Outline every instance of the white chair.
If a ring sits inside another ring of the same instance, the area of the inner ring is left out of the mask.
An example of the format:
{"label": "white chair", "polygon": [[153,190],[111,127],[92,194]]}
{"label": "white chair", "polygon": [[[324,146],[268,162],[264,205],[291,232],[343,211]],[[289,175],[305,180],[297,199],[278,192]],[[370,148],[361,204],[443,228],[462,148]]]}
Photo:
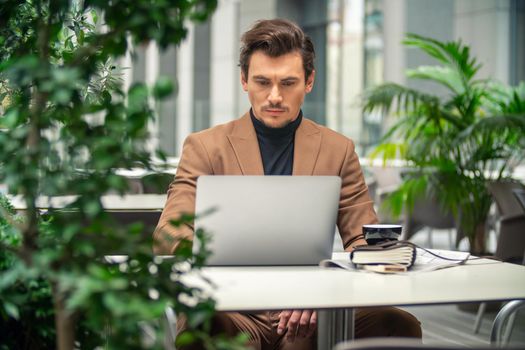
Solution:
{"label": "white chair", "polygon": [[[371,338],[369,339],[360,339],[355,341],[351,341],[338,344],[336,346],[333,350],[460,350],[465,348],[464,346],[454,345],[448,345],[424,344],[419,340],[408,338]],[[469,349],[486,350],[494,350],[500,348],[492,344],[489,346],[475,346]],[[519,347],[515,348],[510,347],[509,349],[523,349]]]}
{"label": "white chair", "polygon": [[494,320],[491,332],[490,340],[492,345],[499,347],[506,347],[508,344],[511,336],[515,318],[516,314],[520,309],[525,308],[525,300],[515,300],[506,304],[498,313]]}

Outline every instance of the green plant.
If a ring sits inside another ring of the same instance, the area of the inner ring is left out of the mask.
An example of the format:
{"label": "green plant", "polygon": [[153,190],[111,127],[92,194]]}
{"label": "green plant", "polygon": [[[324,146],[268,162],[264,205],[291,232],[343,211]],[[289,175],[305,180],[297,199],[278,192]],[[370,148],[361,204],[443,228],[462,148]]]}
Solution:
{"label": "green plant", "polygon": [[508,87],[491,80],[476,80],[476,75],[481,65],[470,54],[469,47],[459,42],[442,42],[409,33],[403,43],[408,46],[418,48],[438,61],[440,65],[420,67],[406,71],[407,78],[431,81],[445,88],[446,94],[442,95],[427,93],[392,83],[383,84],[367,91],[364,96],[364,110],[369,112],[379,108],[385,113],[394,111],[398,118],[371,156],[382,155],[385,160],[399,157],[406,160],[413,169],[406,177],[402,185],[388,200],[388,204],[395,215],[399,215],[404,208],[412,208],[417,197],[424,194],[436,197],[446,209],[450,209],[460,223],[462,230],[469,239],[471,250],[475,253],[485,253],[484,227],[491,203],[491,197],[486,188],[487,181],[500,179],[507,176],[512,167],[522,161],[525,155],[525,82],[516,87]]}
{"label": "green plant", "polygon": [[[84,1],[6,0],[0,7],[0,102],[0,182],[7,185],[10,193],[21,194],[27,208],[21,216],[16,216],[6,199],[0,196],[0,328],[14,331],[2,336],[0,348],[63,349],[104,347],[109,348],[162,348],[162,328],[158,321],[168,305],[187,316],[190,330],[181,342],[199,338],[210,348],[241,347],[243,337],[236,341],[213,340],[204,331],[214,310],[214,302],[200,289],[185,285],[180,278],[185,273],[198,270],[206,259],[206,252],[193,258],[189,242],[182,242],[176,256],[169,260],[153,256],[151,236],[139,222],[124,228],[112,221],[102,207],[101,196],[110,190],[122,194],[127,190],[127,181],[116,173],[116,169],[140,166],[151,170],[147,123],[155,117],[151,99],[160,99],[172,93],[172,85],[162,78],[153,88],[138,82],[124,92],[115,60],[124,55],[130,41],[136,46],[153,40],[163,49],[184,39],[186,20],[205,20],[216,8],[216,0],[142,1],[130,0],[88,0]],[[36,199],[42,195],[54,196],[75,193],[76,200],[64,208],[51,208],[43,216],[37,208]],[[126,254],[129,259],[115,264],[107,263],[103,254]],[[140,327],[150,327],[157,335],[155,342],[145,343]]]}

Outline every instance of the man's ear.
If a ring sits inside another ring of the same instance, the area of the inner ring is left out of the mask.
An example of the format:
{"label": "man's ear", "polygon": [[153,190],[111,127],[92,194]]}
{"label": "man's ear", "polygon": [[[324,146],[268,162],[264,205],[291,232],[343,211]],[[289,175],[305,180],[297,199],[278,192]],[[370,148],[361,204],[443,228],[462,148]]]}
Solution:
{"label": "man's ear", "polygon": [[306,81],[306,89],[305,87],[306,93],[310,93],[312,91],[315,79],[315,70],[312,70],[312,71],[307,80]]}
{"label": "man's ear", "polygon": [[244,91],[248,91],[248,87],[247,84],[248,86],[247,80],[244,74],[245,73],[241,71],[240,77],[241,79],[241,83]]}

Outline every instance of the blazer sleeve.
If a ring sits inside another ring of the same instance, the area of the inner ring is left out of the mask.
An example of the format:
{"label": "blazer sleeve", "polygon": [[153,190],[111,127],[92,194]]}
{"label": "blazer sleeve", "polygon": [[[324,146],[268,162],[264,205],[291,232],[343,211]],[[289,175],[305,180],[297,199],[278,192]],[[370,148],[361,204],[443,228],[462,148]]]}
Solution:
{"label": "blazer sleeve", "polygon": [[355,147],[352,141],[348,139],[344,160],[341,169],[340,176],[342,180],[342,185],[338,217],[338,228],[346,251],[352,251],[354,246],[366,244],[362,231],[363,224],[373,224],[379,222],[373,206],[373,202],[370,197],[368,191],[357,155],[355,152]]}
{"label": "blazer sleeve", "polygon": [[181,239],[193,240],[193,223],[188,223],[176,228],[169,222],[180,218],[182,214],[194,214],[195,210],[195,203],[196,183],[198,176],[213,174],[213,170],[209,156],[201,140],[199,139],[198,134],[192,134],[186,138],[184,143],[181,157],[174,180],[170,185],[168,192],[167,201],[153,235],[154,247],[154,253],[161,254],[170,255],[174,253]]}

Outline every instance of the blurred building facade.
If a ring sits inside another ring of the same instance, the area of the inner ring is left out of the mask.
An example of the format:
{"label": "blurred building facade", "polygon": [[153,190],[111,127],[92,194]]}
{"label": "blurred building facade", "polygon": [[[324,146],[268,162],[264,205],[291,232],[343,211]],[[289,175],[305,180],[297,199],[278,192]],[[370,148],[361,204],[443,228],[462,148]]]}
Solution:
{"label": "blurred building facade", "polygon": [[471,47],[472,53],[483,63],[480,78],[492,77],[506,83],[515,84],[525,79],[525,0],[283,0],[219,0],[219,6],[210,21],[191,25],[186,39],[180,47],[161,52],[153,45],[134,48],[121,65],[130,69],[125,70],[125,84],[129,85],[139,79],[152,83],[160,76],[171,77],[177,84],[177,94],[158,105],[159,119],[151,125],[152,147],[159,147],[172,157],[180,156],[183,141],[188,134],[237,118],[249,109],[248,99],[241,87],[238,59],[240,37],[256,20],[279,17],[295,20],[314,41],[316,52],[316,82],[313,92],[307,96],[303,109],[305,116],[353,138],[361,155],[365,155],[388,127],[389,121],[378,114],[363,114],[358,99],[364,89],[385,81],[407,84],[417,89],[435,89],[424,82],[407,82],[404,76],[405,69],[435,62],[419,52],[400,45],[405,33],[414,33],[442,40],[460,39]]}

